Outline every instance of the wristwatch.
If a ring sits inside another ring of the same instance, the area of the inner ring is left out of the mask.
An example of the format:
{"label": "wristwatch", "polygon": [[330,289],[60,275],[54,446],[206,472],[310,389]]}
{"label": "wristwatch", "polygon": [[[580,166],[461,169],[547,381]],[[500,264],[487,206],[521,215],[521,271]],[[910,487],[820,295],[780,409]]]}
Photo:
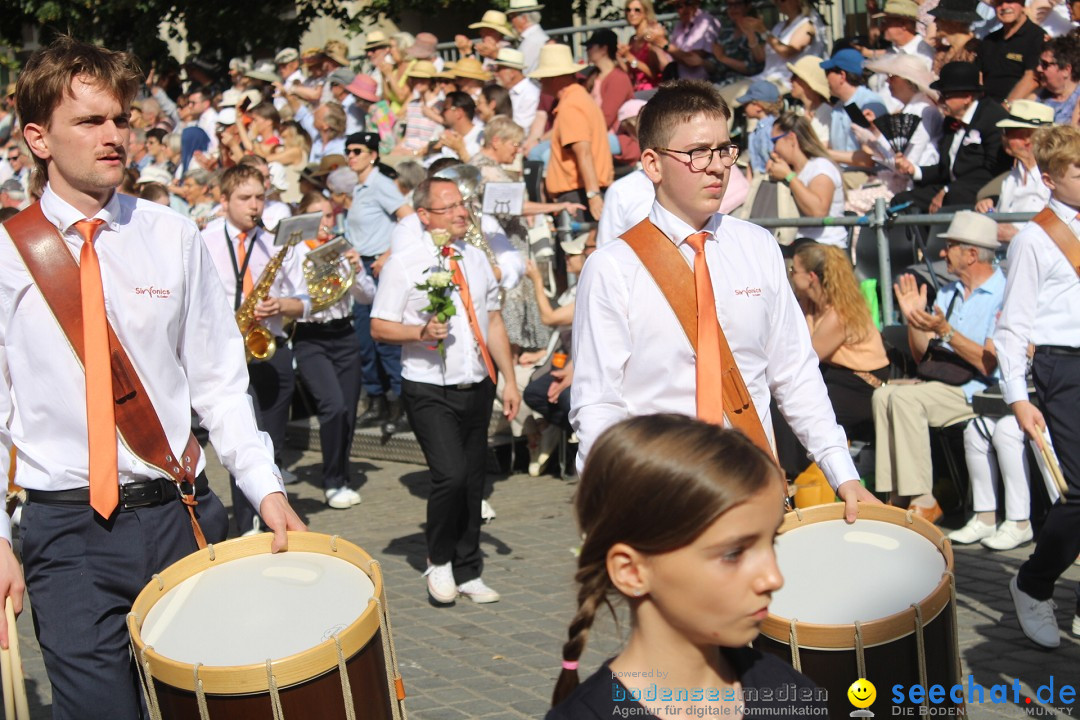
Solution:
{"label": "wristwatch", "polygon": [[942,334],[939,338],[942,343],[946,344],[950,343],[953,338],[955,334],[955,330],[950,326],[946,333]]}
{"label": "wristwatch", "polygon": [[600,191],[586,191],[586,199],[590,200],[601,195]]}

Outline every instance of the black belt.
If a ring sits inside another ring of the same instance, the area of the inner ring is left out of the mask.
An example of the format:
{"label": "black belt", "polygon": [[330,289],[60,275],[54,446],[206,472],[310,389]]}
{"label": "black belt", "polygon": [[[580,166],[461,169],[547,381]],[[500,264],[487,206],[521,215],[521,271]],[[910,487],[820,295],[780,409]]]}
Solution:
{"label": "black belt", "polygon": [[1035,354],[1044,354],[1060,356],[1080,357],[1080,348],[1067,346],[1041,345],[1035,348]]}
{"label": "black belt", "polygon": [[364,256],[360,256],[362,261],[373,262],[378,259],[381,255],[374,255]]}
{"label": "black belt", "polygon": [[298,339],[307,336],[333,334],[344,334],[353,331],[353,321],[351,317],[335,319],[324,322],[303,322],[297,323],[294,339]]}
{"label": "black belt", "polygon": [[[176,483],[168,479],[156,478],[122,484],[119,488],[119,509],[126,510],[161,505],[180,499]],[[32,503],[53,504],[89,505],[89,488],[78,488],[68,490],[50,491],[27,489],[27,500]],[[195,480],[195,495],[205,493],[208,489],[208,483],[205,473],[201,473]]]}

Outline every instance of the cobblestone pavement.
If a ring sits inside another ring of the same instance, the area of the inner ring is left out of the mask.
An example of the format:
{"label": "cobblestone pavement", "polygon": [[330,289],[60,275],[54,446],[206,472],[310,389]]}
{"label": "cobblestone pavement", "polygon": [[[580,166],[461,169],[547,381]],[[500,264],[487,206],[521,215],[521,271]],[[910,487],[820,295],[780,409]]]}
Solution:
{"label": "cobblestone pavement", "polygon": [[[573,547],[578,543],[569,503],[575,486],[556,477],[530,478],[521,474],[495,479],[490,499],[499,516],[482,531],[482,545],[487,557],[484,579],[502,594],[501,603],[477,606],[464,599],[448,609],[429,605],[421,575],[426,559],[422,532],[427,482],[426,469],[413,465],[361,462],[353,466],[366,473],[362,504],[344,512],[327,508],[321,497],[318,456],[311,452],[294,456],[289,465],[301,476],[301,483],[288,487],[291,501],[313,530],[343,536],[364,548],[382,564],[395,637],[408,696],[406,707],[413,720],[454,720],[460,718],[538,718],[544,715],[559,667],[561,643],[575,608]],[[1031,695],[1053,675],[1055,686],[1080,684],[1080,641],[1067,634],[1075,607],[1073,588],[1080,577],[1080,567],[1072,567],[1057,587],[1058,620],[1063,632],[1062,647],[1055,651],[1038,650],[1019,631],[1007,587],[1007,581],[1030,549],[999,553],[979,549],[957,548],[959,639],[964,673],[981,685],[1010,684],[1019,677],[1024,694]],[[18,621],[33,718],[49,718],[50,691],[28,613]],[[617,650],[619,633],[607,617],[597,624],[582,662],[583,677]],[[1018,706],[1010,704],[968,705],[970,718],[1068,715],[1039,703]],[[221,497],[228,498],[226,476],[211,455],[210,482]]]}

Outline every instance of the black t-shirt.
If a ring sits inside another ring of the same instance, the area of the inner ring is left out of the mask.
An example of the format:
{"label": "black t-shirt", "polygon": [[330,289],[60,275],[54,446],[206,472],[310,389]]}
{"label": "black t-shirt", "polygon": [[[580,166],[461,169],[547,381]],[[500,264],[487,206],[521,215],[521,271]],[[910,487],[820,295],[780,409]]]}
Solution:
{"label": "black t-shirt", "polygon": [[986,36],[982,43],[979,58],[986,95],[1000,102],[1007,98],[1012,89],[1027,70],[1034,70],[1038,63],[1047,36],[1040,26],[1027,19],[1017,32],[1010,38],[1006,39],[1004,27]]}
{"label": "black t-shirt", "polygon": [[[819,708],[818,717],[828,716],[826,693],[818,688],[812,681],[778,658],[764,654],[752,648],[721,648],[722,652],[737,674],[743,689],[743,705],[747,710],[746,715],[773,717],[791,717],[795,715],[792,710],[810,707]],[[545,720],[609,720],[614,717],[628,716],[644,720],[657,719],[640,704],[630,699],[629,692],[611,672],[608,660],[601,668],[577,688],[564,701],[547,713]],[[712,700],[706,697],[700,703],[720,705],[720,700]],[[630,709],[628,713],[618,712]]]}

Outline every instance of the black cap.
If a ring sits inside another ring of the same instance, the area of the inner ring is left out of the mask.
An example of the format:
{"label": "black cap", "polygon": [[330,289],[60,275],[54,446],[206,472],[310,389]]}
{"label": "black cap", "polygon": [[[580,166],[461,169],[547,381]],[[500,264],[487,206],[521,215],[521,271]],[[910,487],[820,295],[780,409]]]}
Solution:
{"label": "black cap", "polygon": [[346,139],[346,147],[353,145],[362,145],[377,153],[380,141],[380,137],[377,133],[367,132],[359,132],[348,135]]}
{"label": "black cap", "polygon": [[983,88],[980,82],[980,73],[978,68],[974,63],[957,61],[945,64],[941,70],[939,80],[932,83],[930,88],[941,93],[950,92],[982,92]]}

